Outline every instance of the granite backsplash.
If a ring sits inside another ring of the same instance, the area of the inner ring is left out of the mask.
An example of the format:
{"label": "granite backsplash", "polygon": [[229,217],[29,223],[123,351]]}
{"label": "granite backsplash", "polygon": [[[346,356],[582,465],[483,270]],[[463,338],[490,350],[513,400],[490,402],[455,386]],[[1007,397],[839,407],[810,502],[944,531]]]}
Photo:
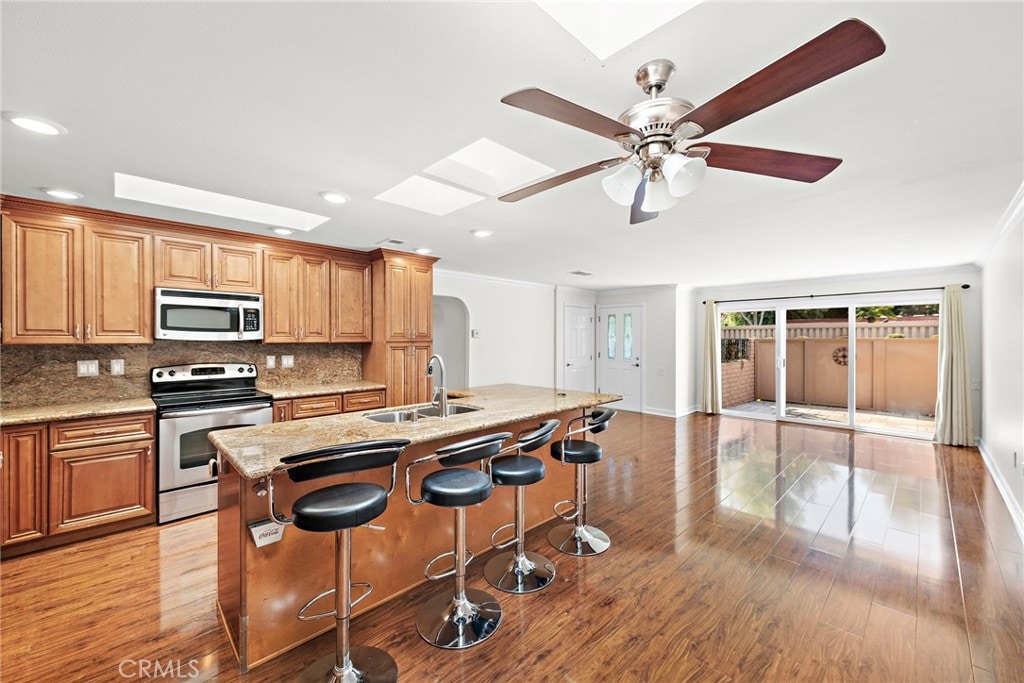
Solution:
{"label": "granite backsplash", "polygon": [[[362,380],[362,346],[358,344],[265,344],[257,342],[201,342],[157,341],[149,345],[4,345],[0,350],[0,407],[32,407],[41,405],[144,398],[150,395],[149,368],[157,366],[211,362],[247,362],[257,364],[260,386],[269,390],[294,384]],[[100,360],[100,375],[95,377],[76,377],[77,360]],[[110,359],[125,359],[125,374],[121,376],[110,375]],[[286,370],[280,367],[282,355],[293,355],[294,367]],[[277,369],[266,369],[266,356],[277,356]]]}

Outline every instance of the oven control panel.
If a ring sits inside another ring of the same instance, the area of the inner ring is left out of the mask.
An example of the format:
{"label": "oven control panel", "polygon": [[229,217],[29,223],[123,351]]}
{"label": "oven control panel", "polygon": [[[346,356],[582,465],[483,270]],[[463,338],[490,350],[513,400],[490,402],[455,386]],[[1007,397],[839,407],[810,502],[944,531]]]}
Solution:
{"label": "oven control panel", "polygon": [[246,363],[198,364],[159,367],[151,368],[151,382],[156,383],[181,382],[199,380],[235,379],[240,377],[247,378],[255,378],[257,374],[256,364]]}

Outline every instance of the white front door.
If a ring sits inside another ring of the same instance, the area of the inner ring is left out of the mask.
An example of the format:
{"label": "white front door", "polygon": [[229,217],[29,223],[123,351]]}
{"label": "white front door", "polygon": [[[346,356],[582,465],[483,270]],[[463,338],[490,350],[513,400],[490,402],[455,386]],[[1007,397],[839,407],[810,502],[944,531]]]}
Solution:
{"label": "white front door", "polygon": [[620,394],[624,399],[614,407],[626,410],[641,412],[643,407],[642,367],[641,360],[643,345],[643,310],[641,306],[600,306],[598,310],[598,392]]}
{"label": "white front door", "polygon": [[594,307],[566,304],[564,311],[564,350],[563,387],[570,390],[593,392],[595,387],[594,358]]}

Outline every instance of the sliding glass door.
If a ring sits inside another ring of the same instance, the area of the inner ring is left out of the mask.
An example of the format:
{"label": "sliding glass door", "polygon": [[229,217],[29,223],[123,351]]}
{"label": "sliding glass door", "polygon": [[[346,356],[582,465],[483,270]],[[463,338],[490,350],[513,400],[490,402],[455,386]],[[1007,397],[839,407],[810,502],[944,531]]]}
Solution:
{"label": "sliding glass door", "polygon": [[876,293],[835,297],[751,301],[719,303],[722,399],[723,413],[766,419],[776,419],[930,438],[933,433],[937,383],[938,291],[924,290],[910,293]]}

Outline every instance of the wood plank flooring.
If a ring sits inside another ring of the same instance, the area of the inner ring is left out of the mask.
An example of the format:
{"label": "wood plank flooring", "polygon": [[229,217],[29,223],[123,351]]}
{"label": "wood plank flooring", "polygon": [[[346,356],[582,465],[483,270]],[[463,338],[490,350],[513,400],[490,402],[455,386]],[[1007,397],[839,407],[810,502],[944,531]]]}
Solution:
{"label": "wood plank flooring", "polygon": [[[612,549],[597,557],[577,558],[559,554],[545,542],[550,523],[528,533],[528,548],[554,559],[558,576],[544,592],[523,596],[498,594],[505,612],[493,638],[467,651],[438,650],[421,641],[413,625],[417,608],[429,597],[451,588],[449,582],[427,583],[353,621],[352,642],[383,647],[396,659],[403,681],[1024,681],[1024,552],[1011,518],[975,449],[938,447],[925,442],[742,419],[694,415],[677,420],[621,412],[599,439],[606,458],[591,468],[591,522],[611,535]],[[6,683],[61,681],[187,680],[228,682],[294,680],[305,666],[333,649],[333,635],[321,637],[242,675],[217,620],[215,518],[208,515],[165,526],[135,530],[0,562],[0,678]],[[481,576],[486,554],[470,565],[468,586],[491,590]],[[398,494],[390,504],[406,504]]]}

